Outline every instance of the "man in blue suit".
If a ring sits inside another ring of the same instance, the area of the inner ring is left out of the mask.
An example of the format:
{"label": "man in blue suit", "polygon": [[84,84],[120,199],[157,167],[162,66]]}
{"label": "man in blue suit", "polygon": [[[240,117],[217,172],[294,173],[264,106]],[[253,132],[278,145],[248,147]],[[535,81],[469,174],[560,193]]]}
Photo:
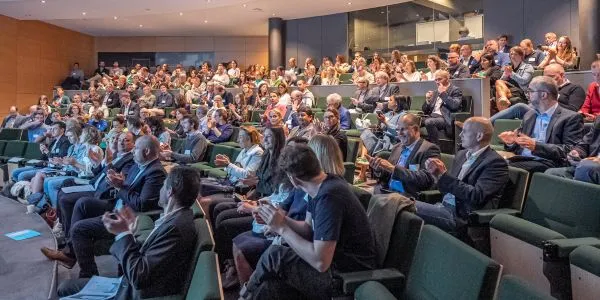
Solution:
{"label": "man in blue suit", "polygon": [[67,268],[72,268],[77,261],[80,267],[79,278],[87,278],[99,274],[94,259],[94,241],[113,238],[112,234],[105,229],[101,217],[106,211],[119,210],[126,206],[137,212],[143,212],[158,209],[159,193],[165,179],[166,173],[159,160],[160,144],[155,136],[143,136],[137,139],[133,152],[133,157],[135,164],[130,169],[127,177],[111,169],[107,171],[107,180],[117,190],[114,202],[92,198],[83,198],[78,201],[74,210],[72,218],[78,217],[79,221],[71,223],[70,236],[71,244],[62,251],[43,248],[42,253],[51,260],[56,260]]}

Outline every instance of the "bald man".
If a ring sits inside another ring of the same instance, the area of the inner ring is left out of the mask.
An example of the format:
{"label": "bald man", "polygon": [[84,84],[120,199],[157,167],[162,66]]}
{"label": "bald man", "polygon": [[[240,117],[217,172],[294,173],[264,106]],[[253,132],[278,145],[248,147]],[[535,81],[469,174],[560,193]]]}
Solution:
{"label": "bald man", "polygon": [[508,166],[505,160],[495,151],[489,147],[493,132],[493,126],[488,119],[481,117],[471,117],[465,122],[460,135],[464,149],[458,152],[455,156],[452,167],[449,171],[442,161],[437,158],[430,158],[426,163],[426,169],[437,179],[439,191],[444,195],[441,203],[432,204],[416,201],[417,213],[426,223],[435,225],[444,230],[454,232],[462,226],[466,225],[469,214],[475,210],[497,208],[505,185],[508,181]]}
{"label": "bald man", "polygon": [[106,178],[110,185],[117,189],[116,201],[108,201],[95,198],[84,198],[77,201],[73,212],[72,221],[76,218],[78,222],[72,222],[70,233],[70,244],[62,250],[54,250],[47,248],[42,248],[42,253],[51,260],[56,260],[62,265],[71,269],[77,261],[80,267],[79,278],[88,278],[99,274],[94,258],[94,241],[114,238],[114,236],[106,230],[100,217],[107,211],[119,210],[126,205],[136,212],[142,212],[159,209],[158,203],[160,190],[166,177],[166,173],[159,160],[160,144],[156,137],[147,135],[137,138],[133,151],[133,159],[135,163],[129,170],[127,176],[111,169],[106,172]]}
{"label": "bald man", "polygon": [[3,128],[13,128],[15,122],[19,116],[18,112],[18,108],[15,106],[11,106],[9,110],[9,114],[4,118],[0,127]]}

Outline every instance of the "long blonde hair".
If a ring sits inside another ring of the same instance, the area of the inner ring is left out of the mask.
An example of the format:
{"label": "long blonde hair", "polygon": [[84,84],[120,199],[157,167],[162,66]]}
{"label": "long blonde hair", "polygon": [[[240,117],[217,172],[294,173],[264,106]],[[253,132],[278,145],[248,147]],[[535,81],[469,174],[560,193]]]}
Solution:
{"label": "long blonde hair", "polygon": [[325,173],[333,174],[334,175],[343,176],[345,172],[345,168],[343,162],[342,154],[338,144],[334,138],[328,135],[318,134],[310,139],[308,145],[315,153],[320,163],[321,167]]}

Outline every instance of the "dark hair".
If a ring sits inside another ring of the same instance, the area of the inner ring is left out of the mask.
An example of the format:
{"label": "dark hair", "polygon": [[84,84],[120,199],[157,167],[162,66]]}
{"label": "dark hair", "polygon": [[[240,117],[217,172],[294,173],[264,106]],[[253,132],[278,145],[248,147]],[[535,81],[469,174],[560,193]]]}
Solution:
{"label": "dark hair", "polygon": [[190,207],[193,205],[201,191],[201,181],[198,169],[186,166],[178,166],[173,168],[167,176],[165,183],[167,188],[171,188],[173,196],[180,205],[184,207]]}
{"label": "dark hair", "polygon": [[196,116],[189,115],[185,115],[182,119],[181,121],[188,119],[191,124],[192,124],[192,128],[195,130],[197,130],[199,125],[199,121]]}
{"label": "dark hair", "polygon": [[293,142],[293,143],[298,144],[308,144],[308,139],[302,136],[292,136],[294,137],[290,137],[286,142],[286,145],[288,145]]}
{"label": "dark hair", "polygon": [[325,112],[331,112],[339,121],[340,119],[340,115],[338,110],[334,108],[329,108],[325,110],[327,111]]}
{"label": "dark hair", "polygon": [[165,128],[164,123],[162,117],[154,116],[152,116],[146,119],[146,121],[147,125],[152,129],[154,126],[155,128],[153,131],[153,135],[157,136],[161,134],[165,131]]}
{"label": "dark hair", "polygon": [[496,65],[494,58],[495,57],[491,54],[487,53],[481,56],[481,58],[483,58],[489,61],[491,67]]}
{"label": "dark hair", "polygon": [[273,149],[270,155],[266,155],[262,157],[266,157],[271,156],[268,162],[269,166],[274,167],[277,165],[277,160],[279,157],[283,148],[285,147],[285,134],[283,128],[279,127],[266,127],[265,132],[268,130],[272,132],[273,136]]}
{"label": "dark hair", "polygon": [[303,112],[307,114],[308,116],[313,117],[314,117],[314,113],[311,108],[305,106],[300,108],[299,107],[298,112],[299,114]]}
{"label": "dark hair", "polygon": [[[186,101],[185,96],[181,94],[177,94],[175,97],[175,106],[179,109],[183,109],[185,110],[187,104]],[[187,114],[187,111],[186,112]]]}
{"label": "dark hair", "polygon": [[306,145],[298,144],[300,145],[287,146],[283,151],[280,157],[278,166],[281,171],[294,177],[304,181],[307,181],[317,176],[321,173],[321,169],[319,161],[315,153]]}
{"label": "dark hair", "polygon": [[502,39],[503,38],[507,40],[508,42],[509,37],[508,39],[508,35],[504,34],[503,34],[499,36],[498,35],[498,40]]}
{"label": "dark hair", "polygon": [[141,128],[143,126],[142,122],[139,117],[133,116],[127,118],[127,123],[132,125],[133,127],[137,128]]}
{"label": "dark hair", "polygon": [[52,126],[57,125],[58,125],[58,127],[64,130],[66,130],[66,124],[64,122],[60,121],[56,121],[51,124]]}
{"label": "dark hair", "polygon": [[44,116],[44,114],[42,110],[36,110],[33,114],[34,119],[36,117],[34,116],[40,115]]}
{"label": "dark hair", "polygon": [[124,124],[125,122],[125,118],[122,116],[117,116],[111,121],[116,121],[121,124]]}
{"label": "dark hair", "polygon": [[399,94],[395,94],[391,97],[393,97],[397,105],[397,110],[396,108],[395,112],[405,111],[410,109],[410,107],[412,100],[410,96],[407,96]]}

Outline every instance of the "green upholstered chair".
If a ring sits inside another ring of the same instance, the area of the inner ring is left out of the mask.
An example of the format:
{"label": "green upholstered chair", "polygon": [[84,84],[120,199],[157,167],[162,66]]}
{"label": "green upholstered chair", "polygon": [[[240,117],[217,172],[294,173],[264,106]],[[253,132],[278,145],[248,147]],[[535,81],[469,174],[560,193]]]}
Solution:
{"label": "green upholstered chair", "polygon": [[361,285],[355,292],[355,299],[393,299],[397,298],[408,299],[494,299],[498,281],[502,267],[498,263],[465,244],[449,234],[431,225],[425,225],[422,230],[410,268],[410,272],[406,278],[406,285],[401,294],[385,292],[386,287],[382,284],[370,283]]}
{"label": "green upholstered chair", "polygon": [[327,107],[326,97],[316,97],[316,107],[322,109],[326,109]]}
{"label": "green upholstered chair", "polygon": [[543,294],[538,291],[527,282],[515,276],[509,275],[504,275],[500,281],[498,289],[498,293],[497,300],[512,300],[516,299],[539,300],[547,300],[556,299],[549,295]]}
{"label": "green upholstered chair", "polygon": [[7,141],[0,140],[0,156],[4,154],[5,148],[6,150]]}
{"label": "green upholstered chair", "polygon": [[23,157],[24,154],[28,143],[23,141],[7,141],[6,146],[2,156],[0,156],[0,160],[2,163],[6,163],[10,158],[15,157]]}
{"label": "green upholstered chair", "polygon": [[5,128],[0,130],[0,140],[11,141],[16,140],[20,140],[23,130],[21,129],[9,128]]}
{"label": "green upholstered chair", "polygon": [[355,162],[358,155],[361,143],[361,140],[358,138],[348,138],[347,149],[346,157],[345,161],[354,163]]}
{"label": "green upholstered chair", "polygon": [[506,131],[511,131],[519,127],[520,127],[522,120],[514,119],[502,119],[494,121],[494,131],[492,136],[491,145],[492,149],[497,150],[504,150],[504,145],[498,137],[499,134]]}
{"label": "green upholstered chair", "polygon": [[570,253],[570,270],[572,293],[572,300],[595,299],[600,299],[600,250],[598,247],[588,246],[580,246]]}
{"label": "green upholstered chair", "polygon": [[346,108],[348,108],[352,103],[351,97],[344,96],[343,98],[342,96],[342,106]]}
{"label": "green upholstered chair", "polygon": [[547,293],[559,298],[566,293],[571,293],[568,287],[569,279],[559,276],[546,277],[545,272],[568,267],[568,254],[579,245],[591,244],[600,246],[600,221],[600,203],[595,195],[600,195],[600,186],[540,173],[533,175],[522,212],[521,218],[506,214],[498,214],[491,219],[490,226],[491,256],[503,265],[507,274],[514,274],[531,282],[539,291]]}
{"label": "green upholstered chair", "polygon": [[344,74],[340,74],[339,78],[340,84],[352,84],[352,73],[342,73]]}
{"label": "green upholstered chair", "polygon": [[356,167],[354,163],[350,162],[344,162],[344,166],[345,170],[344,177],[345,179],[348,183],[353,184],[354,182],[354,175]]}
{"label": "green upholstered chair", "polygon": [[220,154],[226,155],[231,158],[233,157],[233,153],[234,149],[233,147],[226,146],[218,144],[214,144],[211,148],[209,153],[210,153],[208,161],[194,164],[191,165],[201,170],[205,173],[209,171],[208,170],[216,168],[216,166],[214,163],[217,155]]}
{"label": "green upholstered chair", "polygon": [[426,99],[425,96],[411,96],[411,102],[410,106],[409,111],[410,112],[418,114],[422,113],[422,106],[425,102]]}
{"label": "green upholstered chair", "polygon": [[[351,295],[359,286],[365,282],[374,280],[380,282],[395,295],[400,295],[403,290],[406,277],[410,277],[411,267],[423,225],[423,220],[419,217],[412,213],[407,211],[401,211],[396,216],[391,234],[387,252],[381,269],[341,274],[343,288],[342,293],[346,295]],[[371,299],[380,299],[378,298],[368,298]],[[402,251],[397,250],[402,249]]]}
{"label": "green upholstered chair", "polygon": [[110,109],[109,113],[109,117],[112,117],[113,118],[117,116],[120,112],[120,108],[113,108],[111,109]]}

